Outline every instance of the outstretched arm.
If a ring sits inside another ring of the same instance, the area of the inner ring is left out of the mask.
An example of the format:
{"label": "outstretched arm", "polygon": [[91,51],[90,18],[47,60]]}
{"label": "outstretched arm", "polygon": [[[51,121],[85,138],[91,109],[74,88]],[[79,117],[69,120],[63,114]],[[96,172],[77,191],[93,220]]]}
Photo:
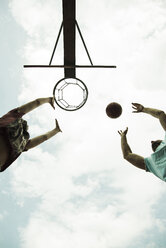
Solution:
{"label": "outstretched arm", "polygon": [[18,112],[24,113],[25,114],[29,112],[42,105],[43,104],[48,103],[55,109],[54,105],[54,101],[53,97],[47,97],[45,98],[39,98],[35,100],[25,104],[19,107],[18,108]]}
{"label": "outstretched arm", "polygon": [[156,109],[151,108],[147,108],[140,104],[136,103],[132,103],[133,106],[131,107],[134,109],[133,113],[137,113],[141,112],[149,114],[156,118],[158,118],[164,130],[166,131],[166,115],[164,111]]}
{"label": "outstretched arm", "polygon": [[52,137],[56,135],[57,133],[62,132],[60,128],[57,120],[55,120],[56,126],[54,129],[46,133],[31,139],[29,141],[26,146],[24,151],[28,151],[28,150],[33,148],[41,144]]}
{"label": "outstretched arm", "polygon": [[141,169],[144,169],[145,171],[145,164],[144,159],[143,157],[136,154],[132,153],[131,149],[128,144],[127,141],[126,135],[128,131],[128,129],[127,127],[125,131],[121,131],[121,130],[117,132],[120,134],[121,138],[121,147],[123,154],[124,159],[125,159],[132,164],[137,167]]}

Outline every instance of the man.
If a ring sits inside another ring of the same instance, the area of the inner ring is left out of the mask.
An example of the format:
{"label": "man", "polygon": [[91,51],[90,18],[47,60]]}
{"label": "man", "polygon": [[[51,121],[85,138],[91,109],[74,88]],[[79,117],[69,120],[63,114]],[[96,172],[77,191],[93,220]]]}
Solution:
{"label": "man", "polygon": [[56,127],[52,130],[46,133],[31,139],[29,139],[30,136],[27,130],[28,130],[28,126],[26,121],[22,119],[22,116],[45,103],[49,103],[55,110],[54,103],[54,101],[52,97],[49,97],[45,98],[39,98],[22,106],[21,106],[10,111],[5,115],[0,118],[0,172],[4,171],[7,167],[8,167],[19,157],[21,153],[35,147],[54,136],[55,135],[59,132],[61,132],[59,125],[57,120],[55,120],[56,124]]}
{"label": "man", "polygon": [[[151,172],[162,180],[166,182],[166,135],[164,140],[163,141],[161,140],[151,141],[152,146],[152,150],[155,152],[150,156],[151,157],[145,158],[139,155],[132,153],[132,152],[127,142],[127,138],[126,137],[128,131],[127,127],[125,131],[118,131],[121,137],[121,146],[123,154],[124,159],[125,159],[132,164],[137,167],[145,170]],[[159,119],[161,125],[166,132],[166,115],[163,111],[155,109],[149,108],[147,108],[140,104],[136,103],[132,103],[132,108],[134,109],[133,113],[139,113],[141,112],[149,114]]]}

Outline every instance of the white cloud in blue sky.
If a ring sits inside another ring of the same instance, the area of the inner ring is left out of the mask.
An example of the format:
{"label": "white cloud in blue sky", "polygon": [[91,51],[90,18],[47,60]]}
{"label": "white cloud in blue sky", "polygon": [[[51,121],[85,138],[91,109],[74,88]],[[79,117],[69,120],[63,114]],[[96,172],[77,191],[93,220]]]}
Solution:
{"label": "white cloud in blue sky", "polygon": [[[158,121],[149,116],[131,113],[131,102],[139,102],[146,106],[166,110],[165,99],[165,66],[166,60],[165,49],[166,33],[165,29],[166,17],[166,7],[163,1],[115,1],[83,0],[77,2],[77,19],[89,50],[94,64],[108,64],[117,65],[117,69],[90,70],[86,69],[77,70],[77,76],[86,83],[89,90],[89,99],[85,106],[76,112],[68,113],[56,107],[55,113],[48,105],[40,107],[25,117],[29,124],[29,130],[32,137],[41,134],[54,127],[54,117],[58,119],[63,132],[39,147],[25,153],[5,172],[1,174],[1,197],[7,210],[1,209],[0,223],[3,235],[0,239],[0,243],[5,248],[10,247],[10,241],[14,243],[12,247],[29,248],[59,247],[98,248],[165,248],[166,221],[164,212],[166,206],[165,195],[165,183],[152,175],[133,167],[123,159],[120,146],[120,139],[117,130],[129,127],[128,140],[133,151],[145,157],[151,154],[150,140],[164,137],[164,133]],[[10,0],[7,8],[15,22],[15,27],[19,27],[24,33],[24,41],[19,48],[15,46],[18,58],[26,64],[48,64],[62,19],[61,0],[38,1],[30,0]],[[63,77],[63,69],[22,69],[18,72],[19,89],[16,101],[22,104],[35,98],[49,96],[56,82]],[[109,119],[105,113],[105,107],[111,101],[117,101],[123,106],[123,112],[121,117],[115,120]],[[78,64],[89,62],[78,37]],[[53,63],[62,63],[62,44],[58,44]],[[10,226],[13,218],[12,226],[18,237],[7,240],[8,227],[4,224],[6,220]],[[12,98],[7,107],[11,108]],[[13,32],[13,40],[18,39]]]}

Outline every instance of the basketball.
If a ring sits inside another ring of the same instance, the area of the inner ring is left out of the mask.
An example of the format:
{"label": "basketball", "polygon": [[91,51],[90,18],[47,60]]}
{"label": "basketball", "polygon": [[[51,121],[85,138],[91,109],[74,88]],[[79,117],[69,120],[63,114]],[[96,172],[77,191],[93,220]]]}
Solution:
{"label": "basketball", "polygon": [[108,104],[106,108],[106,113],[108,117],[113,118],[117,118],[121,115],[122,111],[122,109],[121,105],[115,102],[111,102],[113,103]]}

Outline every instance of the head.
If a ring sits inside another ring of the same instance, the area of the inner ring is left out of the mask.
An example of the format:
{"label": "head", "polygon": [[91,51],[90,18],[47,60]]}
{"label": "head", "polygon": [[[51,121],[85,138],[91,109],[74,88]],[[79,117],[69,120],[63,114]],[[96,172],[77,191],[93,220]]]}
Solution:
{"label": "head", "polygon": [[157,147],[161,144],[162,140],[158,140],[154,141],[151,141],[152,149],[154,152],[156,151]]}

